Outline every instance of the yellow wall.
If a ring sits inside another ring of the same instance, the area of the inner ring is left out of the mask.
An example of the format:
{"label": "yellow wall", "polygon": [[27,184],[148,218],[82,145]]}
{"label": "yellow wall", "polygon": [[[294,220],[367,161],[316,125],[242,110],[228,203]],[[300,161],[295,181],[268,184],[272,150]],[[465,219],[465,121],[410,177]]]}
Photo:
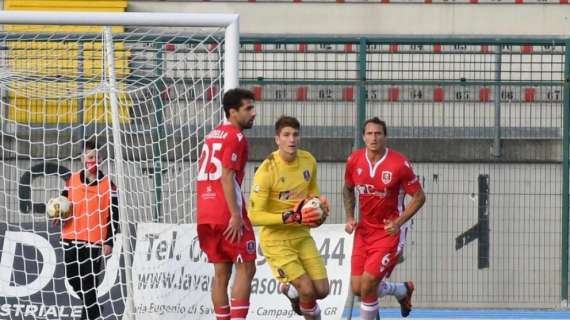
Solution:
{"label": "yellow wall", "polygon": [[[75,11],[96,12],[124,12],[127,8],[127,0],[4,0],[4,9],[10,11],[67,11],[71,12]],[[51,26],[35,25],[31,26],[21,25],[7,25],[4,29],[8,31],[29,32],[97,32],[101,30],[100,27],[82,26]],[[119,32],[123,30],[122,28],[113,28],[113,31]]]}
{"label": "yellow wall", "polygon": [[[58,81],[14,82],[10,84],[9,95],[10,107],[8,113],[8,118],[20,123],[53,124],[75,123],[79,121],[78,112],[83,108],[83,119],[85,123],[93,121],[100,122],[105,120],[106,109],[108,105],[103,94],[95,94],[85,97],[81,100],[76,98],[79,82],[71,81]],[[23,75],[49,77],[65,77],[73,79],[77,77],[100,78],[102,71],[102,49],[100,43],[27,41],[10,41],[7,45],[9,49],[9,65],[12,72]],[[4,10],[37,11],[75,11],[98,12],[122,12],[126,10],[128,0],[4,0]],[[100,32],[102,27],[80,26],[63,26],[13,25],[4,27],[6,31],[19,32]],[[122,44],[116,44],[115,53],[116,76],[121,77],[129,74],[128,63],[130,54]],[[129,109],[128,97],[120,95],[122,103],[120,107],[120,122],[128,121]],[[113,32],[123,32],[123,27],[113,27]],[[94,87],[91,82],[87,86]]]}
{"label": "yellow wall", "polygon": [[92,12],[96,11],[107,12],[122,12],[126,10],[127,6],[127,0],[4,0],[4,10],[38,11],[88,11]]}

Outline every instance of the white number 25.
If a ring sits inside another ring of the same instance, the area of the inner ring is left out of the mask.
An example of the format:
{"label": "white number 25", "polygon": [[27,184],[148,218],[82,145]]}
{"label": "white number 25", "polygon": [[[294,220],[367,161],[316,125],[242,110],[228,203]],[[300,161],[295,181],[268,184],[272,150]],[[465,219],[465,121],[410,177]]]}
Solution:
{"label": "white number 25", "polygon": [[[216,152],[222,149],[222,143],[212,143],[211,152],[208,145],[204,143],[201,155],[202,162],[199,165],[199,169],[197,179],[198,181],[213,180],[217,180],[221,178],[222,172],[222,164],[219,158],[217,157]],[[214,172],[207,173],[208,164],[211,163],[214,167]]]}

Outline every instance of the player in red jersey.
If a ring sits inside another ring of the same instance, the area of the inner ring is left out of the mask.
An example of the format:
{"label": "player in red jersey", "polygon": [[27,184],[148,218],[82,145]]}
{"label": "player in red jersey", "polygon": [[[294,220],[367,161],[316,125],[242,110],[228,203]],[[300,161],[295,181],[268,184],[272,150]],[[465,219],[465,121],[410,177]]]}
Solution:
{"label": "player in red jersey", "polygon": [[[353,152],[347,160],[343,193],[343,197],[347,219],[345,230],[349,233],[355,231],[355,235],[351,266],[351,281],[353,294],[361,297],[361,320],[376,319],[378,312],[378,297],[388,294],[395,295],[401,306],[402,316],[407,317],[411,309],[411,295],[414,289],[412,282],[396,284],[381,281],[389,276],[399,259],[400,227],[413,217],[425,202],[425,195],[408,159],[399,153],[386,147],[387,128],[384,121],[374,117],[364,122],[363,137],[366,147]],[[358,191],[360,215],[359,223],[355,222],[354,213],[356,198],[354,190]],[[401,209],[406,193],[413,196],[404,210]]]}
{"label": "player in red jersey", "polygon": [[[212,300],[217,320],[246,319],[248,313],[252,279],[255,273],[256,246],[253,229],[247,215],[245,203],[241,189],[248,157],[248,142],[242,131],[252,127],[256,113],[253,103],[254,97],[252,92],[242,89],[231,89],[224,94],[222,102],[227,121],[218,126],[206,136],[199,161],[197,177],[197,205],[198,237],[201,249],[205,252],[210,263],[213,263],[215,272],[212,291]],[[231,303],[228,298],[228,285],[234,264],[236,269],[236,275],[231,294]]]}

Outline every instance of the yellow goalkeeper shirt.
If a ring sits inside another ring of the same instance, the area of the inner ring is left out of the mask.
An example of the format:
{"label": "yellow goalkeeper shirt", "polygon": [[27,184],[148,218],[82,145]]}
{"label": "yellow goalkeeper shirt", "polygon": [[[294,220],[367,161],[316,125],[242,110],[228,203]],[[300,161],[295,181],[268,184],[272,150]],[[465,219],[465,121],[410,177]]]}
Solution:
{"label": "yellow goalkeeper shirt", "polygon": [[297,239],[310,236],[309,228],[300,224],[283,224],[282,213],[291,209],[301,200],[310,195],[320,195],[317,179],[317,167],[315,158],[308,152],[303,150],[298,150],[296,158],[293,162],[285,162],[280,156],[278,151],[272,152],[256,171],[254,178],[250,195],[248,214],[252,224],[261,226],[261,241]]}

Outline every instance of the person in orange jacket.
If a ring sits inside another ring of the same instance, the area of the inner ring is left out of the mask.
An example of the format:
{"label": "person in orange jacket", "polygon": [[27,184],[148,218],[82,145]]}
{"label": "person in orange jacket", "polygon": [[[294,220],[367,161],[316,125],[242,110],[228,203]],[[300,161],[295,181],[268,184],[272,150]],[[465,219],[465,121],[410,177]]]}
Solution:
{"label": "person in orange jacket", "polygon": [[113,249],[113,238],[119,231],[117,190],[111,179],[102,172],[99,167],[102,159],[96,141],[88,140],[84,144],[81,160],[84,168],[71,174],[66,183],[66,190],[62,192],[63,196],[67,197],[72,204],[72,211],[67,218],[56,218],[56,223],[61,221],[61,241],[64,252],[66,278],[82,301],[83,306],[81,319],[95,320],[101,318],[101,310],[97,300],[96,289],[98,285],[98,277],[102,272],[104,256],[111,254]]}

